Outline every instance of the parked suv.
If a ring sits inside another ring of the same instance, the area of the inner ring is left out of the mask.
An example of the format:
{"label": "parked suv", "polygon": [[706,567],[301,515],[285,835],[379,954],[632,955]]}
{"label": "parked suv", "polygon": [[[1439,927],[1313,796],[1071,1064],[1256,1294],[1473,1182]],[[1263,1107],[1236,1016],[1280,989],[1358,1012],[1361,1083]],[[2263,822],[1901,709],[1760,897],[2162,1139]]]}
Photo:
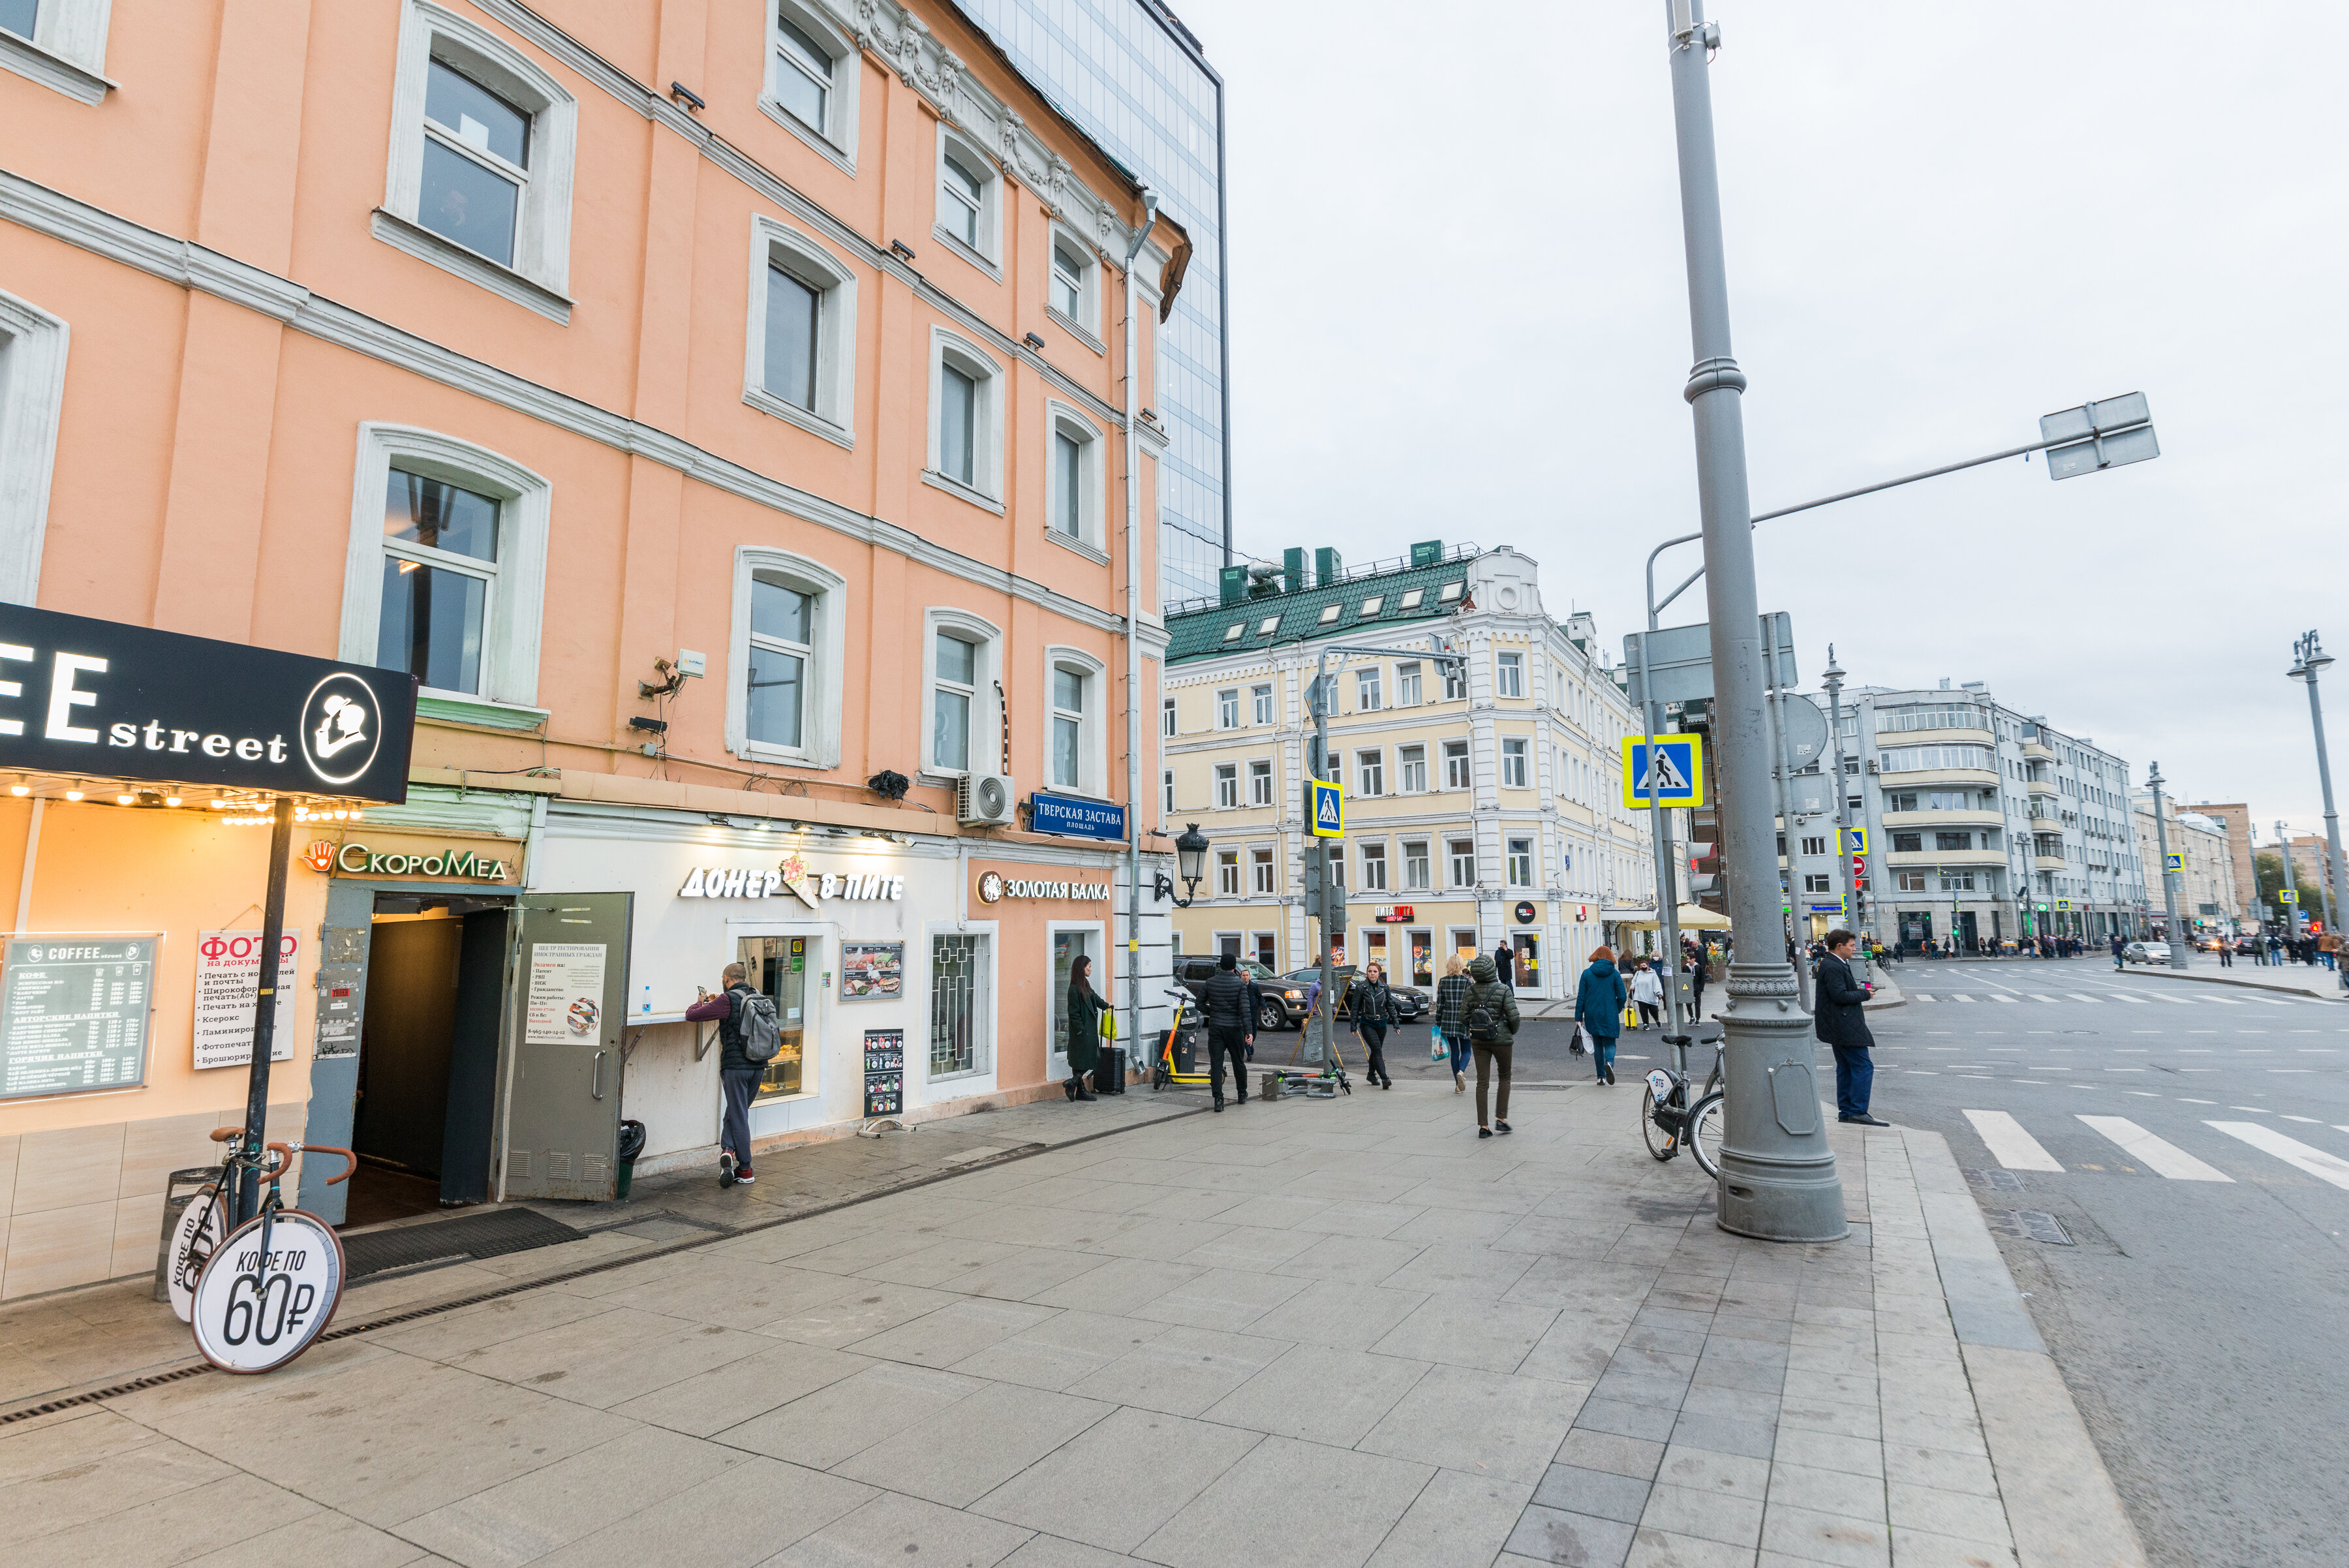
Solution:
{"label": "parked suv", "polygon": [[[1256,981],[1262,1000],[1257,1029],[1268,1031],[1297,1026],[1304,1013],[1305,991],[1302,986],[1283,979],[1260,962],[1241,957],[1237,965],[1243,979]],[[1175,960],[1176,980],[1198,998],[1203,1000],[1206,984],[1220,965],[1216,957],[1185,957]]]}
{"label": "parked suv", "polygon": [[[1432,995],[1424,990],[1395,982],[1390,979],[1389,986],[1398,1023],[1411,1023],[1425,1018],[1432,1009]],[[1358,967],[1351,964],[1332,965],[1332,984],[1339,996],[1337,1017],[1348,1016],[1343,1000],[1346,991],[1359,971]],[[1294,971],[1284,979],[1284,984],[1302,989],[1319,981],[1320,974],[1319,966]]]}

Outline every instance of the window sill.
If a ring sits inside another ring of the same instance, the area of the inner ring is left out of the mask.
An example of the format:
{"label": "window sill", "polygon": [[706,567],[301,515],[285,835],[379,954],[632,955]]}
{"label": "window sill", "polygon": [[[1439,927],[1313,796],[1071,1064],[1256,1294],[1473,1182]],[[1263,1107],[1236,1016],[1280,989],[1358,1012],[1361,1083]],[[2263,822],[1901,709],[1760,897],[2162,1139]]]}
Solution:
{"label": "window sill", "polygon": [[462,693],[438,692],[427,688],[419,691],[417,701],[417,716],[419,722],[438,722],[504,731],[525,732],[543,730],[550,716],[549,711],[515,704],[503,703]]}
{"label": "window sill", "polygon": [[98,106],[118,84],[12,33],[0,30],[0,67],[86,105]]}
{"label": "window sill", "polygon": [[730,748],[732,753],[740,758],[763,763],[820,771],[837,766],[837,761],[827,762],[803,748],[792,748],[744,740]]}
{"label": "window sill", "polygon": [[1049,320],[1099,355],[1106,355],[1106,345],[1092,332],[1053,307],[1048,306],[1047,313]]}
{"label": "window sill", "polygon": [[951,252],[983,272],[994,282],[1000,284],[1004,279],[999,265],[973,248],[942,223],[934,223],[933,234],[948,247]]}
{"label": "window sill", "polygon": [[1045,529],[1045,538],[1062,548],[1076,553],[1099,565],[1109,566],[1112,559],[1108,553],[1078,537],[1071,535],[1057,528],[1049,526]]}
{"label": "window sill", "polygon": [[413,256],[475,284],[536,312],[559,325],[568,326],[574,306],[570,299],[509,267],[448,240],[409,220],[379,208],[369,215],[373,236]]}
{"label": "window sill", "polygon": [[1003,503],[974,488],[936,471],[925,469],[921,475],[923,482],[949,494],[1000,516],[1007,514]]}
{"label": "window sill", "polygon": [[761,112],[813,151],[832,162],[853,179],[857,174],[854,155],[793,116],[774,99],[762,96],[757,102]]}
{"label": "window sill", "polygon": [[751,386],[745,389],[742,400],[747,405],[759,411],[785,421],[852,452],[855,444],[854,432],[833,421],[779,398],[761,388]]}

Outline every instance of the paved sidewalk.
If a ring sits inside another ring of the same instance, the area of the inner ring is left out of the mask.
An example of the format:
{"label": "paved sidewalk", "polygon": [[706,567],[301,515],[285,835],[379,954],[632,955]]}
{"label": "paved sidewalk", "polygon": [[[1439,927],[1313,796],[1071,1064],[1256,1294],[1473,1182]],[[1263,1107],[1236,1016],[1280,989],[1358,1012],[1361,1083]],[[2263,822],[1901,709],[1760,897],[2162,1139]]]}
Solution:
{"label": "paved sidewalk", "polygon": [[1634,1086],[1524,1092],[1513,1136],[1478,1141],[1459,1097],[1410,1086],[1327,1102],[1279,1101],[1162,1123],[334,1343],[263,1379],[205,1375],[0,1428],[0,1522],[15,1564],[254,1560],[327,1555],[350,1563],[791,1564],[1253,1565],[2011,1563],[2141,1563],[2135,1538],[1945,1145],[1932,1134],[1837,1128],[1853,1237],[1795,1248],[1730,1238],[1712,1223],[1713,1190],[1687,1159],[1657,1165],[1639,1143]]}

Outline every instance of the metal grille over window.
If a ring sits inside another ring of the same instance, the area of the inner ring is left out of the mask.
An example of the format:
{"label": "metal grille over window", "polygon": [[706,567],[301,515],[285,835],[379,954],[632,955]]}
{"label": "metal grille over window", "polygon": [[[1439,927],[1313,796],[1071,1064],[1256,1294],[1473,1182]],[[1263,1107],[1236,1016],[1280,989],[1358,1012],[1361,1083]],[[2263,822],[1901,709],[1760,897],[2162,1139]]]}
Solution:
{"label": "metal grille over window", "polygon": [[936,935],[932,941],[930,1075],[936,1076],[969,1072],[978,1067],[979,937],[969,935]]}

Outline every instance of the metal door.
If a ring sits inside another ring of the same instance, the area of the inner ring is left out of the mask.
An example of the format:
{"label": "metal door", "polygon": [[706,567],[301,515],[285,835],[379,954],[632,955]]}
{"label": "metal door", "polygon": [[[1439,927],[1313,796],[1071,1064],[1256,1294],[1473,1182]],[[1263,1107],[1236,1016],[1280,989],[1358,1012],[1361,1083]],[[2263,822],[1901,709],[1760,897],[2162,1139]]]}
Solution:
{"label": "metal door", "polygon": [[[367,961],[371,947],[374,888],[366,885],[337,881],[329,883],[316,978],[315,1041],[305,1142],[340,1147],[349,1146],[354,1128]],[[345,1222],[349,1186],[326,1184],[340,1168],[339,1160],[304,1161],[298,1191],[298,1206],[335,1226]]]}
{"label": "metal door", "polygon": [[608,1200],[616,1196],[616,1144],[621,1108],[622,1040],[627,978],[632,896],[626,893],[537,894],[518,902],[508,957],[499,1198]]}

